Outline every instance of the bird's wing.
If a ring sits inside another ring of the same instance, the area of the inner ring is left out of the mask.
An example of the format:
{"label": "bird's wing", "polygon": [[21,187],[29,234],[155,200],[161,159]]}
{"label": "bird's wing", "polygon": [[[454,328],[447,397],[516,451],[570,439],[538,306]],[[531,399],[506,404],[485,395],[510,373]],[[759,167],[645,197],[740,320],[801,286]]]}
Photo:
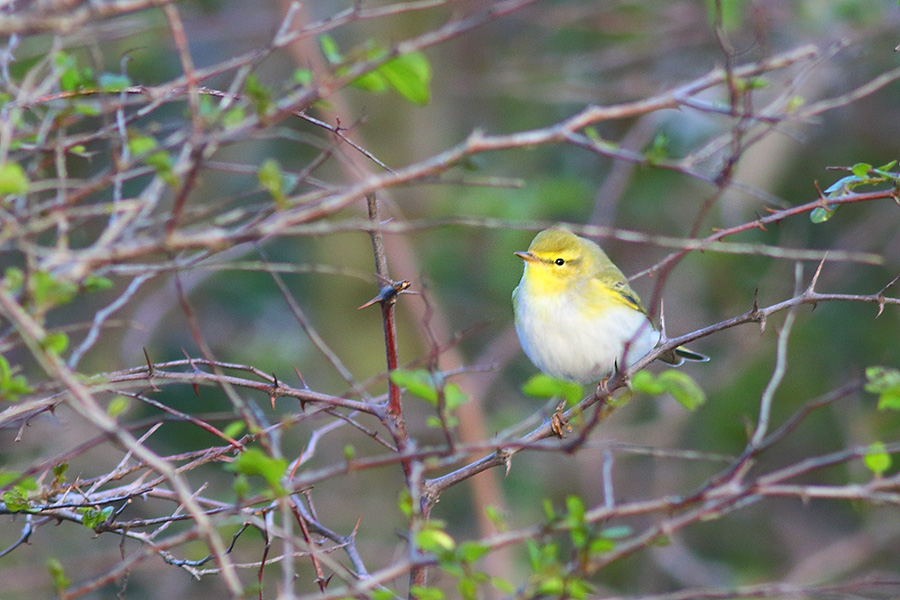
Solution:
{"label": "bird's wing", "polygon": [[601,273],[597,278],[606,290],[607,289],[614,300],[623,304],[633,309],[646,314],[646,311],[641,302],[640,298],[628,284],[624,276],[619,271],[618,273],[606,274]]}

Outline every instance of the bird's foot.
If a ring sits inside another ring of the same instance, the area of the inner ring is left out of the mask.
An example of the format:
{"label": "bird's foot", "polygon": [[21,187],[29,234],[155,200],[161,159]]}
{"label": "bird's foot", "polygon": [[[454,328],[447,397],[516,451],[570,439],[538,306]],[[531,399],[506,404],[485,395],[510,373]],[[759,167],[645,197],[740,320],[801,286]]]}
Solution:
{"label": "bird's foot", "polygon": [[553,432],[560,438],[565,437],[565,434],[572,431],[572,427],[563,413],[566,403],[565,399],[558,404],[553,415],[552,415],[550,424]]}

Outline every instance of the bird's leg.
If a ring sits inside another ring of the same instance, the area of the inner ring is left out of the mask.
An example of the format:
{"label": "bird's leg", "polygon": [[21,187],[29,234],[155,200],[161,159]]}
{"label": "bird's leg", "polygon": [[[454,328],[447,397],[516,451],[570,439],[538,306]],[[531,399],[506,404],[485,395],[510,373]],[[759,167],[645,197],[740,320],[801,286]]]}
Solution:
{"label": "bird's leg", "polygon": [[551,422],[550,423],[552,431],[560,438],[564,437],[566,433],[572,431],[572,428],[568,421],[563,413],[566,405],[566,401],[564,398],[557,406],[551,418]]}

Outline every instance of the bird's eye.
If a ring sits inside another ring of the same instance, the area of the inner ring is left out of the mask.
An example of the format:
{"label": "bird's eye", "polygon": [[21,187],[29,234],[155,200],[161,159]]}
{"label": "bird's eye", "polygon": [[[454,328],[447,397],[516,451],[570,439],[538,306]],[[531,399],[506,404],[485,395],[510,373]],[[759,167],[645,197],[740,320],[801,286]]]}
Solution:
{"label": "bird's eye", "polygon": [[556,265],[560,266],[564,265],[566,261],[562,258],[558,258],[554,261]]}

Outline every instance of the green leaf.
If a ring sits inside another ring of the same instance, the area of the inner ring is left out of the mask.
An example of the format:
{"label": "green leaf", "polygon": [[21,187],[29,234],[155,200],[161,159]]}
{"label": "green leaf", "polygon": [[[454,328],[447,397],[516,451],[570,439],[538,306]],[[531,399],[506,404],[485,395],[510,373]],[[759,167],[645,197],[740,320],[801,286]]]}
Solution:
{"label": "green leaf", "polygon": [[41,342],[42,347],[49,352],[59,355],[63,353],[68,346],[69,338],[64,332],[53,332],[47,334]]}
{"label": "green leaf", "polygon": [[462,599],[463,600],[477,600],[478,596],[477,591],[477,584],[474,580],[467,578],[459,580],[457,588]]}
{"label": "green leaf", "polygon": [[54,486],[65,482],[66,480],[65,474],[68,469],[69,465],[67,462],[61,462],[53,467],[52,471],[54,475],[53,484]]}
{"label": "green leaf", "polygon": [[522,391],[526,396],[546,399],[555,398],[565,398],[568,404],[572,405],[576,404],[583,396],[583,386],[577,383],[551,377],[543,373],[532,376],[522,387]]}
{"label": "green leaf", "polygon": [[355,447],[351,444],[347,444],[344,448],[344,457],[345,461],[349,462],[353,460],[356,456],[356,452]]}
{"label": "green leaf", "polygon": [[297,84],[303,86],[307,86],[311,85],[314,79],[313,73],[310,69],[300,68],[293,71],[293,81]]}
{"label": "green leaf", "polygon": [[665,393],[666,387],[664,383],[659,381],[653,374],[648,371],[644,370],[638,372],[633,375],[630,381],[630,386],[634,391],[656,396]]}
{"label": "green leaf", "polygon": [[615,549],[616,545],[615,541],[604,537],[592,539],[588,548],[588,552],[593,555],[603,554],[604,553],[609,552]]}
{"label": "green leaf", "polygon": [[23,375],[14,375],[8,361],[0,354],[0,398],[10,402],[15,402],[19,396],[30,393],[32,390],[26,379]]}
{"label": "green leaf", "polygon": [[78,286],[70,281],[57,279],[49,273],[44,271],[33,271],[29,277],[29,288],[37,310],[42,311],[71,302],[78,292]]}
{"label": "green leaf", "polygon": [[130,78],[126,75],[122,74],[108,73],[103,73],[98,77],[98,82],[102,91],[107,92],[118,92],[132,85]]}
{"label": "green leaf", "polygon": [[29,510],[29,503],[26,492],[21,486],[17,485],[11,489],[4,492],[0,496],[7,509],[13,512],[23,512]]}
{"label": "green leaf", "polygon": [[46,567],[50,575],[53,585],[57,592],[61,593],[62,592],[71,585],[70,579],[66,576],[61,562],[55,558],[49,558],[46,562]]}
{"label": "green leaf", "polygon": [[274,159],[266,159],[260,167],[257,173],[258,180],[261,186],[268,191],[274,200],[278,210],[285,209],[286,192],[285,194],[286,180],[281,171],[278,161]]}
{"label": "green leaf", "polygon": [[873,168],[871,164],[865,163],[857,163],[852,166],[851,170],[853,174],[857,177],[861,179],[865,178],[869,172]]}
{"label": "green leaf", "polygon": [[128,143],[128,149],[133,156],[139,156],[148,153],[157,148],[158,144],[157,140],[153,137],[140,135],[136,135],[129,138]]}
{"label": "green leaf", "polygon": [[253,104],[259,117],[265,117],[269,112],[271,105],[271,91],[259,81],[258,76],[254,73],[250,73],[247,77],[245,83],[245,90],[247,95]]}
{"label": "green leaf", "polygon": [[459,545],[458,553],[459,559],[465,562],[472,563],[478,560],[485,555],[490,552],[490,548],[482,543],[471,541],[466,541]]}
{"label": "green leaf", "polygon": [[107,408],[108,415],[115,418],[129,409],[130,402],[129,398],[119,395],[111,400]]}
{"label": "green leaf", "polygon": [[413,510],[412,503],[412,499],[410,495],[408,490],[404,488],[401,490],[399,499],[398,500],[398,508],[400,509],[401,513],[408,517],[412,515]]}
{"label": "green leaf", "polygon": [[691,411],[695,410],[706,402],[706,395],[702,388],[688,375],[682,371],[668,370],[661,373],[657,379],[664,384],[668,393],[685,408]]}
{"label": "green leaf", "polygon": [[507,530],[507,524],[499,509],[495,506],[489,505],[484,508],[484,514],[487,519],[498,531],[502,532]]}
{"label": "green leaf", "polygon": [[454,384],[447,384],[444,388],[444,406],[447,411],[452,411],[468,401],[468,396],[460,390],[458,386]]}
{"label": "green leaf", "polygon": [[396,91],[413,104],[424,105],[430,101],[431,66],[425,55],[420,52],[412,52],[397,57],[382,65],[378,70]]}
{"label": "green leaf", "polygon": [[395,600],[399,597],[395,593],[390,590],[386,589],[376,589],[371,591],[371,600]]}
{"label": "green leaf", "polygon": [[0,166],[0,196],[9,195],[23,195],[28,192],[29,185],[29,181],[22,167],[16,163],[6,163]]}
{"label": "green leaf", "polygon": [[338,47],[334,39],[330,35],[324,34],[319,37],[319,41],[321,52],[328,62],[334,65],[341,63],[343,59],[338,49]]}
{"label": "green leaf", "polygon": [[578,526],[584,524],[585,514],[586,508],[583,500],[580,496],[572,495],[566,496],[566,506],[568,513],[568,521],[570,526]]}
{"label": "green leaf", "polygon": [[437,406],[438,396],[432,374],[428,371],[424,369],[408,370],[402,369],[391,370],[390,377],[391,381],[395,384],[406,389],[410,393],[429,402]]}
{"label": "green leaf", "polygon": [[456,546],[455,542],[451,536],[444,531],[437,529],[430,528],[420,531],[416,536],[416,544],[421,550],[435,554],[442,554],[454,551]]}
{"label": "green leaf", "polygon": [[232,439],[236,439],[243,433],[246,428],[246,422],[239,420],[237,421],[233,421],[226,426],[223,431],[224,435]]}
{"label": "green leaf", "polygon": [[416,600],[444,600],[444,592],[438,588],[414,585],[410,587],[410,597]]}
{"label": "green leaf", "polygon": [[[349,85],[368,92],[378,94],[388,92],[389,86],[388,80],[377,70],[362,75],[351,81]],[[340,69],[339,74],[346,71],[346,69]]]}
{"label": "green leaf", "polygon": [[114,512],[114,508],[110,506],[99,510],[91,508],[81,508],[80,511],[82,515],[82,523],[87,529],[94,530],[107,522]]}
{"label": "green leaf", "polygon": [[898,369],[876,366],[866,368],[867,383],[865,385],[865,390],[874,393],[879,394],[878,405],[879,410],[891,409],[892,410],[900,410],[900,371],[896,370]]}
{"label": "green leaf", "polygon": [[112,288],[114,285],[111,279],[92,274],[86,277],[82,282],[82,285],[87,292],[95,292],[104,291]]}
{"label": "green leaf", "polygon": [[810,219],[813,224],[820,224],[826,222],[832,217],[838,206],[831,207],[833,208],[817,207],[810,214]]}
{"label": "green leaf", "polygon": [[667,136],[663,133],[658,133],[655,137],[651,146],[645,153],[645,158],[648,164],[653,165],[657,164],[665,160],[669,155],[669,141]]}
{"label": "green leaf", "polygon": [[235,127],[245,119],[245,113],[243,107],[238,106],[226,111],[222,119],[222,123],[225,128],[228,129]]}
{"label": "green leaf", "polygon": [[892,465],[892,456],[886,452],[884,443],[879,441],[871,444],[864,458],[864,463],[869,470],[877,477],[881,477]]}
{"label": "green leaf", "polygon": [[244,450],[227,468],[236,473],[251,476],[261,476],[276,494],[281,495],[286,493],[281,484],[281,479],[286,474],[287,462],[284,458],[273,458],[258,448],[251,447]]}

